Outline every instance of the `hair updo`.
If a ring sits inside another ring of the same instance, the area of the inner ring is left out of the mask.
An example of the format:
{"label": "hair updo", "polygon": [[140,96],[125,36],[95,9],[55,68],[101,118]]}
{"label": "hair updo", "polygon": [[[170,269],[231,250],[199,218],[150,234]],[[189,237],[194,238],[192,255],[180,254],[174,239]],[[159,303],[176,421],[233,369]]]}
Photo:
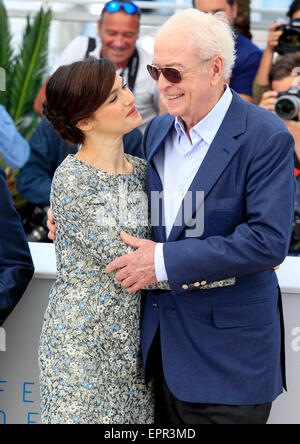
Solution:
{"label": "hair updo", "polygon": [[81,120],[90,117],[108,98],[114,84],[116,76],[114,64],[109,59],[96,59],[91,57],[82,61],[59,67],[48,80],[46,91],[46,99],[43,104],[43,114],[51,123],[62,139],[76,145],[84,142],[84,133],[75,125]]}

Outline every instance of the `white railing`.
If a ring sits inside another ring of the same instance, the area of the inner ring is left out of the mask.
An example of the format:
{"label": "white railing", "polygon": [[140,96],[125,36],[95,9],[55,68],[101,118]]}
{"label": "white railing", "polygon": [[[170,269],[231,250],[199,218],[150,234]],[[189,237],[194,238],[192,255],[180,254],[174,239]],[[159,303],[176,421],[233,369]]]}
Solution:
{"label": "white railing", "polygon": [[[50,7],[53,12],[53,20],[83,22],[93,22],[97,20],[102,9],[106,1],[74,0],[30,0],[30,3],[36,4],[36,8],[31,9],[27,8],[20,8],[10,7],[10,4],[17,3],[14,1],[6,0],[5,4],[8,12],[8,16],[14,18],[20,18],[29,16],[33,16],[36,14],[36,10],[43,6],[46,11]],[[166,19],[166,14],[161,15],[160,13],[162,9],[169,10],[169,16],[175,11],[192,6],[190,2],[185,0],[174,0],[170,3],[166,2],[146,1],[136,1],[135,4],[142,9],[152,11],[152,14],[142,14],[141,21],[141,26],[160,26]],[[56,5],[75,6],[84,6],[87,8],[87,12],[82,11],[78,12],[69,10],[57,11],[55,7]],[[88,12],[93,6],[97,6],[97,13]]]}
{"label": "white railing", "polygon": [[[30,3],[36,4],[36,9],[10,7],[10,4],[15,4],[16,0],[5,0],[5,4],[7,8],[9,17],[20,18],[28,16],[35,16],[36,10],[42,6],[46,9],[51,8],[53,11],[53,20],[83,22],[92,22],[97,20],[102,8],[106,1],[76,0],[30,0]],[[159,1],[135,1],[135,4],[142,9],[152,11],[152,14],[142,14],[141,21],[141,25],[159,26],[166,18],[167,12],[161,18],[161,9],[168,10],[170,16],[174,11],[186,8],[191,7],[191,1],[187,0],[173,0],[169,2]],[[284,18],[286,13],[285,9],[274,9],[252,8],[252,17],[253,15],[252,26],[254,30],[257,25],[259,29],[263,28],[267,29],[269,24],[268,17],[273,17]],[[96,5],[100,12],[96,14],[86,11],[77,12],[68,10],[58,12],[55,8],[56,5],[75,6],[85,6],[89,9]]]}

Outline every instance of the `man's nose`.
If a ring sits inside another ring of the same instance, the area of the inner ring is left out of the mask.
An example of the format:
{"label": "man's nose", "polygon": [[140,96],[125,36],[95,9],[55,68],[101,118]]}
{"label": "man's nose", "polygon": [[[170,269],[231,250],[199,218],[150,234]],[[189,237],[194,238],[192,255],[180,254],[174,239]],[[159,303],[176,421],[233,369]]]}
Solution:
{"label": "man's nose", "polygon": [[118,47],[122,47],[125,46],[125,41],[122,35],[119,35],[114,38],[114,45]]}
{"label": "man's nose", "polygon": [[174,85],[169,81],[167,80],[161,72],[160,71],[159,79],[158,77],[157,83],[159,90],[163,90],[169,86]]}

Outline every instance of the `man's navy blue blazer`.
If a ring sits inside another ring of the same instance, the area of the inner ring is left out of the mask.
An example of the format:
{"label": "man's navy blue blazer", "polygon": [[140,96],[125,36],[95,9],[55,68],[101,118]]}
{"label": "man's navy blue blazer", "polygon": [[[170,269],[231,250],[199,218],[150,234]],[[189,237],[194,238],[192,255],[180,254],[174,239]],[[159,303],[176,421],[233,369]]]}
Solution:
{"label": "man's navy blue blazer", "polygon": [[20,299],[33,275],[34,269],[28,245],[20,218],[14,207],[11,195],[7,186],[5,173],[0,166],[0,261],[0,326],[13,309]]}
{"label": "man's navy blue blazer", "polygon": [[[164,259],[171,291],[148,291],[144,301],[142,324],[142,353],[147,376],[151,369],[151,359],[147,362],[148,353],[154,337],[159,328],[164,372],[166,381],[171,391],[178,399],[188,402],[245,405],[259,404],[273,401],[285,388],[283,322],[280,293],[276,273],[273,268],[284,261],[289,247],[294,209],[295,181],[293,171],[294,140],[281,120],[270,112],[248,103],[233,92],[233,100],[217,134],[190,187],[191,192],[204,191],[204,234],[188,238],[185,224],[173,227],[167,240],[162,224],[152,227],[152,239],[163,244]],[[166,114],[154,119],[145,130],[143,145],[148,163],[146,180],[149,200],[153,191],[162,192],[162,184],[154,165],[153,159],[164,147],[164,141],[174,125],[174,117]],[[233,277],[236,281],[234,285],[214,289],[200,290],[203,285]]]}

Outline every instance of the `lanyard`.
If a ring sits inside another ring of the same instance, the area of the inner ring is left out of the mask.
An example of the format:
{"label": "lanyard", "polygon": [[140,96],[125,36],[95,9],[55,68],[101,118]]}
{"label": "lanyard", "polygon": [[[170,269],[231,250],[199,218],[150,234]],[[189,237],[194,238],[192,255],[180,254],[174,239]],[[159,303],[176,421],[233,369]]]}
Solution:
{"label": "lanyard", "polygon": [[137,49],[135,47],[135,50],[129,61],[128,65],[125,69],[124,67],[122,71],[120,74],[121,77],[123,77],[125,71],[128,67],[128,86],[131,91],[133,91],[137,75],[139,64],[139,57]]}

